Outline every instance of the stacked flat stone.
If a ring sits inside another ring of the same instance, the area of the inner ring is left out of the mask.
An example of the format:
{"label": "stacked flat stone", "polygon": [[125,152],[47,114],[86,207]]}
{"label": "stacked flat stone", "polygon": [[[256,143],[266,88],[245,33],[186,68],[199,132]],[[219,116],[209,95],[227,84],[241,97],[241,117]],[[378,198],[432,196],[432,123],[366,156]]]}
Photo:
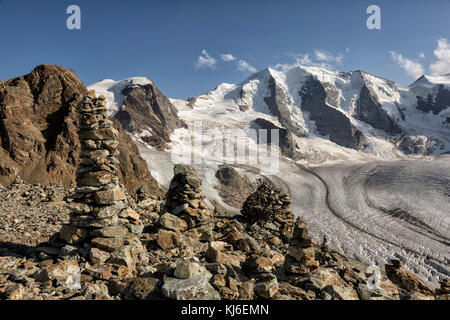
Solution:
{"label": "stacked flat stone", "polygon": [[279,238],[283,241],[288,242],[292,236],[294,219],[294,216],[291,209],[291,201],[289,195],[285,194],[271,186],[268,182],[262,181],[257,190],[247,198],[242,207],[241,213],[248,225],[248,233],[257,239],[268,241],[275,237]]}
{"label": "stacked flat stone", "polygon": [[71,244],[75,244],[82,248],[81,252],[88,256],[92,263],[99,264],[106,262],[116,264],[120,264],[130,268],[134,268],[138,255],[143,249],[138,236],[142,230],[137,213],[129,207],[123,186],[119,184],[117,173],[117,166],[119,162],[117,158],[118,132],[106,114],[106,102],[103,96],[96,98],[94,92],[90,91],[84,98],[79,107],[79,112],[81,116],[79,128],[79,137],[81,145],[80,162],[77,172],[77,188],[72,196],[74,200],[69,206],[71,211],[69,224],[64,226],[60,233],[60,238]]}
{"label": "stacked flat stone", "polygon": [[288,253],[286,257],[284,266],[286,270],[292,273],[304,273],[316,270],[319,266],[319,262],[315,259],[317,242],[315,239],[308,237],[307,222],[300,218],[297,218],[294,225],[293,235],[288,249]]}
{"label": "stacked flat stone", "polygon": [[176,216],[186,222],[187,229],[190,229],[211,221],[213,218],[213,214],[204,200],[205,196],[203,192],[200,188],[202,181],[196,174],[195,170],[188,166],[178,164],[174,166],[174,176],[171,181],[166,197],[166,202],[163,211]]}

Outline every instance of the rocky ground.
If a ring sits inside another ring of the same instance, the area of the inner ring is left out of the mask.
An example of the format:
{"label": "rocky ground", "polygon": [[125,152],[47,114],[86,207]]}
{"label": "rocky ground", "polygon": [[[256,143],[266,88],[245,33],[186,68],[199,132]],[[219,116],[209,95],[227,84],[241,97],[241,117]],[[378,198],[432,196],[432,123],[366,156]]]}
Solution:
{"label": "rocky ground", "polygon": [[340,254],[328,248],[326,239],[319,241],[308,237],[307,224],[301,219],[294,220],[289,197],[264,182],[244,203],[241,217],[215,217],[204,201],[200,180],[190,168],[178,166],[165,199],[160,200],[141,189],[134,198],[128,197],[129,205],[139,216],[139,220],[145,227],[139,239],[147,250],[134,267],[108,263],[93,263],[88,256],[80,255],[73,245],[56,246],[59,229],[70,220],[67,204],[73,191],[54,185],[27,184],[17,179],[10,187],[0,187],[0,299],[60,300],[109,299],[258,299],[300,300],[321,299],[331,300],[366,299],[450,299],[449,281],[443,282],[440,289],[434,290],[427,287],[413,274],[403,268],[400,262],[394,260],[383,269],[378,281],[368,266]]}

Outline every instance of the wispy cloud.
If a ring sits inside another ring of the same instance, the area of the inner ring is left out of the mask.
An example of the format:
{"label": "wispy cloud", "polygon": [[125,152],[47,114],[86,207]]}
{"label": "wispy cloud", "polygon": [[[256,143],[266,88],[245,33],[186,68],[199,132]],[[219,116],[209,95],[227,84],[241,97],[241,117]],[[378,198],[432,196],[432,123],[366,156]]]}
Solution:
{"label": "wispy cloud", "polygon": [[424,53],[422,52],[420,52],[418,56],[419,56],[420,59],[425,59],[426,57]]}
{"label": "wispy cloud", "polygon": [[394,51],[390,51],[391,57],[393,61],[397,63],[400,67],[404,69],[407,74],[413,77],[417,78],[422,75],[424,74],[424,67],[418,62],[412,60],[405,57],[401,54]]}
{"label": "wispy cloud", "polygon": [[342,64],[343,59],[343,55],[342,54],[338,55],[333,55],[333,54],[326,51],[314,49],[316,60],[325,62],[329,63],[333,63]]}
{"label": "wispy cloud", "polygon": [[[335,69],[335,65],[341,65],[343,62],[344,56],[343,54],[335,55],[329,52],[322,50],[316,49],[313,54],[307,53],[290,53],[286,54],[295,61],[291,63],[280,63],[273,67],[279,70],[287,70],[293,67],[298,66],[316,66],[326,68],[331,70]],[[347,48],[345,50],[347,54],[351,49]]]}
{"label": "wispy cloud", "polygon": [[432,75],[437,76],[446,74],[450,73],[450,45],[445,37],[438,39],[438,45],[434,52],[434,54],[437,60],[431,64],[429,68]]}
{"label": "wispy cloud", "polygon": [[195,66],[197,69],[202,68],[209,68],[213,69],[216,65],[216,59],[212,57],[208,54],[206,50],[202,50],[201,54],[199,55],[196,64],[195,62]]}
{"label": "wispy cloud", "polygon": [[257,70],[247,62],[243,60],[239,60],[238,63],[237,70],[243,71],[256,72]]}
{"label": "wispy cloud", "polygon": [[222,54],[221,57],[222,60],[225,61],[232,61],[236,60],[236,56],[235,58],[232,54]]}

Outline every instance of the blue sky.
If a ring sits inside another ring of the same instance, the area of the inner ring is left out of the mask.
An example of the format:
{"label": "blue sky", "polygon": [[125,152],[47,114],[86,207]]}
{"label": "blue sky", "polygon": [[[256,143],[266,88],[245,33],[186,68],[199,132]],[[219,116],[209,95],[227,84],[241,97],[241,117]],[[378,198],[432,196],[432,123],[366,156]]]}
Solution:
{"label": "blue sky", "polygon": [[[216,87],[220,82],[237,83],[248,77],[252,71],[280,64],[291,64],[300,60],[304,63],[323,64],[340,71],[363,70],[407,85],[422,71],[428,74],[450,73],[450,49],[446,39],[450,40],[450,0],[417,1],[413,0],[379,1],[355,1],[247,0],[205,1],[197,0],[103,1],[99,0],[45,1],[0,0],[0,24],[1,36],[0,63],[0,79],[7,79],[30,72],[36,65],[47,63],[74,69],[86,85],[108,78],[118,80],[133,76],[145,76],[152,80],[168,96],[178,98],[200,95]],[[66,25],[66,7],[76,3],[81,9],[81,30],[67,30]],[[369,30],[366,26],[366,8],[374,3],[381,8],[381,30]],[[226,61],[220,57],[224,54],[231,54],[235,60]]]}

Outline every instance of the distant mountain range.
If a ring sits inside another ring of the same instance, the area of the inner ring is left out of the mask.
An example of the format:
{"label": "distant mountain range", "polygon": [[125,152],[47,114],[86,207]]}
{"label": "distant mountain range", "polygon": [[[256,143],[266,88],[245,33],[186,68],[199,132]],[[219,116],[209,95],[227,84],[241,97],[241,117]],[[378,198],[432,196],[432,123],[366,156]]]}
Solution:
{"label": "distant mountain range", "polygon": [[[391,81],[361,71],[337,72],[317,67],[294,67],[284,71],[279,71],[269,68],[254,74],[240,84],[220,84],[215,90],[186,101],[168,98],[147,78],[131,78],[119,81],[104,80],[86,88],[73,71],[58,66],[42,65],[29,74],[0,83],[0,173],[3,183],[8,183],[17,174],[28,180],[59,181],[69,184],[74,177],[77,160],[78,143],[75,129],[77,100],[91,88],[107,98],[110,115],[120,121],[122,128],[140,142],[158,150],[175,150],[186,143],[187,130],[193,121],[203,120],[206,128],[281,128],[280,143],[282,154],[289,158],[314,164],[337,160],[394,159],[409,156],[418,157],[449,153],[450,147],[450,75],[439,77],[422,76],[406,89]],[[128,150],[122,150],[123,160],[134,161],[133,170],[137,183],[125,182],[132,189],[145,184],[151,189],[157,188],[154,180],[138,156],[131,140],[127,140]],[[124,174],[131,169],[124,163],[123,167]]]}
{"label": "distant mountain range", "polygon": [[240,84],[221,84],[214,90],[202,96],[191,98],[186,101],[165,98],[150,80],[143,78],[131,78],[120,81],[104,80],[88,87],[107,96],[110,112],[122,122],[123,127],[140,140],[152,146],[163,149],[169,147],[171,139],[176,145],[176,134],[171,138],[171,133],[177,128],[185,126],[185,122],[203,119],[227,127],[234,127],[238,121],[242,128],[249,128],[262,123],[267,127],[287,130],[284,140],[280,142],[284,155],[294,159],[303,159],[313,162],[322,162],[324,158],[316,153],[326,154],[326,159],[333,159],[338,154],[347,154],[347,158],[354,158],[355,151],[361,156],[389,159],[405,156],[426,156],[449,153],[450,147],[450,75],[439,77],[422,76],[406,89],[393,82],[362,71],[337,72],[318,67],[297,66],[284,71],[280,71],[269,68],[254,74]]}

